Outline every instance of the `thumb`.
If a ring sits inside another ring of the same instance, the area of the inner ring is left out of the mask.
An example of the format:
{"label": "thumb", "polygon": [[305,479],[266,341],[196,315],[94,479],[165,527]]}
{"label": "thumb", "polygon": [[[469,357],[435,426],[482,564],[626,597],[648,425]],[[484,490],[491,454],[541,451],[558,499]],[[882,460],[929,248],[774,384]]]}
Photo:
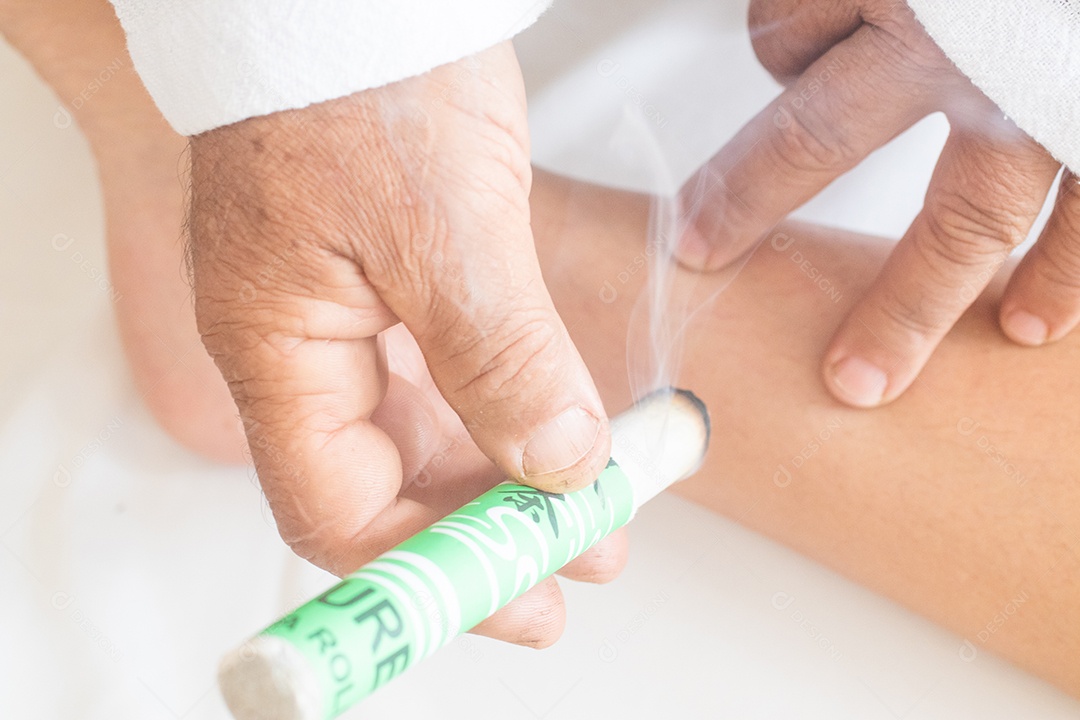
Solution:
{"label": "thumb", "polygon": [[478,447],[509,476],[550,492],[565,492],[585,486],[600,474],[611,452],[607,417],[591,378],[547,292],[526,226],[518,241],[473,242],[454,259],[437,252],[433,258],[417,259],[425,292],[390,305],[416,337],[437,387],[460,417]]}
{"label": "thumb", "polygon": [[[507,475],[548,491],[564,492],[582,487],[597,478],[610,454],[608,421],[594,384],[553,305],[542,278],[530,227],[529,189],[531,184],[524,90],[511,47],[504,45],[479,54],[451,72],[439,68],[420,80],[424,96],[440,101],[415,106],[432,118],[426,133],[405,144],[395,135],[384,141],[395,181],[379,191],[388,194],[380,207],[398,210],[387,231],[361,241],[357,257],[382,300],[414,335],[437,387],[462,420],[477,446]],[[394,117],[418,101],[411,84],[403,84],[384,113]]]}

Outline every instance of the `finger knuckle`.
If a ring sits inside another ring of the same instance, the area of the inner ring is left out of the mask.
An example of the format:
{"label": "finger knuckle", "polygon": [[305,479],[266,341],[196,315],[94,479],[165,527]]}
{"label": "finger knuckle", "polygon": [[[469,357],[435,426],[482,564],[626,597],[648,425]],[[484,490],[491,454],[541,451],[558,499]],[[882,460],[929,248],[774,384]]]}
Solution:
{"label": "finger knuckle", "polygon": [[[478,332],[477,343],[483,343],[483,348],[498,348],[489,357],[480,360],[472,377],[457,389],[455,395],[482,398],[518,398],[525,394],[534,392],[538,385],[545,385],[551,381],[552,368],[559,366],[557,355],[562,348],[562,335],[555,319],[545,312],[523,312],[521,318],[511,317],[495,330],[494,337],[482,331]],[[475,346],[465,348],[464,353],[478,352]],[[451,361],[459,360],[459,356],[452,357]]]}
{"label": "finger knuckle", "polygon": [[857,150],[843,133],[837,130],[844,123],[828,123],[806,104],[799,108],[788,110],[787,124],[777,134],[776,153],[785,170],[796,173],[846,170],[861,159]]}
{"label": "finger knuckle", "polygon": [[1076,204],[1080,201],[1080,178],[1070,170],[1065,169],[1060,180],[1058,188],[1058,195],[1056,199],[1056,205],[1063,208],[1074,212],[1080,214],[1080,205]]}
{"label": "finger knuckle", "polygon": [[378,555],[378,550],[368,545],[364,538],[364,530],[343,521],[303,506],[299,495],[269,502],[280,537],[297,556],[327,571],[340,576],[352,571]]}
{"label": "finger knuckle", "polygon": [[1071,295],[1080,295],[1080,249],[1075,242],[1070,242],[1063,238],[1058,238],[1056,242],[1048,243],[1044,249],[1032,251],[1038,253],[1034,260],[1032,269],[1044,284],[1057,287]]}
{"label": "finger knuckle", "polygon": [[402,224],[408,228],[402,231],[392,230],[384,235],[366,234],[358,240],[357,255],[361,260],[363,272],[377,290],[392,297],[419,299],[423,302],[431,302],[436,284],[446,289],[447,281],[460,277],[460,268],[449,255],[450,235],[446,223],[436,219],[402,218]]}
{"label": "finger knuckle", "polygon": [[892,330],[889,334],[894,334],[896,330],[908,335],[913,335],[920,338],[930,337],[940,332],[947,322],[945,315],[936,305],[922,302],[919,296],[906,293],[892,292],[884,296],[878,306],[885,325]]}
{"label": "finger knuckle", "polygon": [[[905,0],[882,0],[863,4],[861,17],[871,31],[864,36],[871,44],[869,49],[879,58],[894,61],[896,67],[915,73],[920,80],[928,83],[939,84],[945,79],[962,76],[945,54],[928,34],[912,9]],[[941,71],[946,71],[950,74],[944,79]]]}
{"label": "finger knuckle", "polygon": [[272,497],[268,500],[281,538],[298,556],[325,568],[325,557],[330,548],[339,547],[349,536],[333,523],[326,521],[309,510],[298,495],[290,495],[283,497]]}
{"label": "finger knuckle", "polygon": [[234,353],[250,350],[255,334],[251,332],[251,320],[231,315],[227,306],[227,302],[204,297],[197,299],[195,312],[197,329],[199,333],[204,347],[214,360],[228,357]]}
{"label": "finger knuckle", "polygon": [[510,177],[516,182],[513,195],[516,200],[518,196],[517,190],[528,187],[531,181],[531,169],[527,135],[523,135],[523,125],[518,118],[497,114],[489,110],[484,117],[486,123],[482,126],[487,130],[481,139],[481,143],[490,158],[496,161],[497,165],[510,173]]}
{"label": "finger knuckle", "polygon": [[1066,173],[1063,177],[1055,200],[1053,212],[1048,227],[1048,231],[1058,234],[1064,239],[1073,240],[1069,244],[1069,248],[1076,247],[1075,243],[1080,239],[1080,181],[1070,173]]}
{"label": "finger knuckle", "polygon": [[1022,243],[1027,235],[1024,221],[1016,214],[1004,209],[998,209],[974,199],[967,192],[939,191],[934,194],[933,203],[926,217],[928,233],[928,246],[939,260],[953,266],[968,267],[984,264],[987,259],[1010,251]]}
{"label": "finger knuckle", "polygon": [[253,326],[243,321],[220,319],[210,325],[201,328],[201,342],[228,385],[230,392],[243,411],[262,413],[254,416],[273,419],[287,404],[280,401],[280,378],[276,371],[289,348],[282,335],[269,329],[263,330],[263,324]]}

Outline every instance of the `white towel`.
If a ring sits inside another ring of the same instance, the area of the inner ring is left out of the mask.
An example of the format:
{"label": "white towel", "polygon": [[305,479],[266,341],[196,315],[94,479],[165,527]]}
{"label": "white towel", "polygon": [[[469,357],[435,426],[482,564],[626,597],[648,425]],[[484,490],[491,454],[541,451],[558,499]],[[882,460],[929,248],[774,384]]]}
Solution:
{"label": "white towel", "polygon": [[181,134],[192,135],[258,115],[302,107],[413,76],[488,48],[531,25],[552,0],[333,0],[278,2],[259,0],[111,0],[127,35],[130,54],[141,78],[167,120]]}
{"label": "white towel", "polygon": [[958,67],[1021,128],[1074,171],[1080,170],[1080,4],[1066,0],[909,0],[909,4],[930,35]]}

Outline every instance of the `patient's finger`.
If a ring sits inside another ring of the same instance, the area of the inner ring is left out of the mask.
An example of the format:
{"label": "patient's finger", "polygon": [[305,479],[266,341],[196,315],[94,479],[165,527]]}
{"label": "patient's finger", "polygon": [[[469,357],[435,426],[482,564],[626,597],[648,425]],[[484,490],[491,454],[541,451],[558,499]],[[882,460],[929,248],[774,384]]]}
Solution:
{"label": "patient's finger", "polygon": [[803,0],[752,0],[748,13],[748,24],[751,41],[760,62],[778,81],[787,84],[800,75],[830,48],[854,33],[862,24],[860,3],[855,0],[842,0],[826,2],[807,2]]}
{"label": "patient's finger", "polygon": [[[903,64],[892,45],[893,39],[878,29],[866,25],[815,62],[804,76],[747,124],[682,188],[681,197],[689,223],[678,250],[681,263],[696,269],[716,270],[741,255],[775,224],[877,148],[932,110],[931,96],[922,74]],[[819,80],[828,71],[828,81]]]}
{"label": "patient's finger", "polygon": [[473,633],[539,649],[549,647],[560,638],[565,626],[565,605],[561,591],[554,577],[549,577],[470,630]]}
{"label": "patient's finger", "polygon": [[1014,248],[1025,239],[1057,171],[1056,163],[1034,141],[1016,130],[1013,138],[968,131],[954,132],[947,142],[929,188],[925,206],[889,258],[875,283],[837,331],[823,362],[826,385],[838,399],[857,407],[872,407],[897,398],[916,377],[944,335],[984,288]]}
{"label": "patient's finger", "polygon": [[1080,322],[1080,180],[1067,169],[1063,174],[1053,212],[1038,241],[1019,264],[1006,288],[1000,312],[1001,324],[1005,334],[1017,343],[1033,346],[1061,339]]}

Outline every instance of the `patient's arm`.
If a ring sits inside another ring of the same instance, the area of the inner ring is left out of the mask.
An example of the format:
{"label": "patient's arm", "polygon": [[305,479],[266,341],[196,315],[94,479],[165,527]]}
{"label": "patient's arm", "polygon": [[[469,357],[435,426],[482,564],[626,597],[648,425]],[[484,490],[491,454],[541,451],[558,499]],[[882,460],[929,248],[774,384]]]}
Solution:
{"label": "patient's arm", "polygon": [[[674,491],[779,540],[970,639],[974,650],[990,649],[1080,696],[1080,407],[1080,335],[1034,351],[1010,343],[998,332],[996,308],[1002,284],[993,285],[948,337],[910,391],[891,405],[870,411],[845,408],[825,394],[818,375],[819,359],[834,329],[873,279],[889,247],[879,241],[822,228],[791,224],[775,243],[763,242],[731,285],[693,321],[679,383],[701,395],[711,410],[716,433],[705,468]],[[648,202],[642,197],[538,175],[534,192],[534,225],[551,292],[612,413],[630,402],[625,360],[630,312],[645,279],[644,272],[624,273],[644,249]],[[696,283],[702,295],[726,278],[679,273],[679,283]],[[1017,600],[1003,625],[994,620]]]}
{"label": "patient's arm", "polygon": [[183,444],[224,462],[244,460],[244,437],[231,396],[198,337],[184,263],[182,234],[186,139],[173,132],[157,110],[132,67],[121,28],[108,0],[0,0],[0,37],[20,52],[55,92],[69,119],[83,131],[96,160],[105,214],[110,276],[117,301],[113,306],[138,393],[160,424]]}

